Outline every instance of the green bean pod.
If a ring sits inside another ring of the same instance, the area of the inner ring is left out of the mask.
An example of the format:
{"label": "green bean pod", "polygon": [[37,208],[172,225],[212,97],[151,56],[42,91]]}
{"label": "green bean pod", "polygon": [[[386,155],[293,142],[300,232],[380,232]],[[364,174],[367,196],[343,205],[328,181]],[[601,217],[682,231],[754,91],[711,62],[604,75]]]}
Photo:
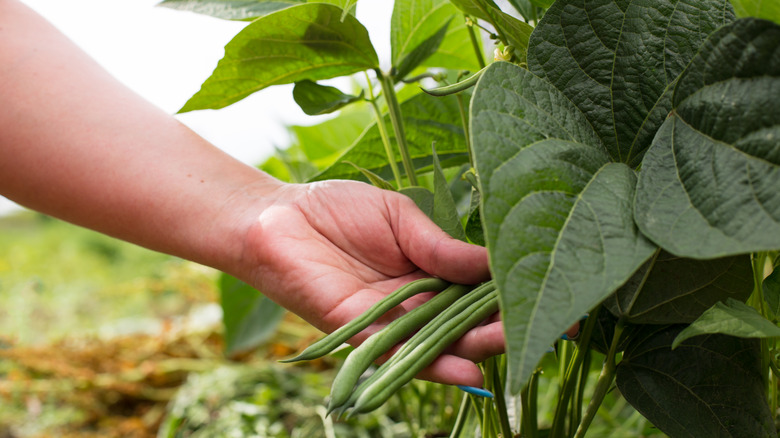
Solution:
{"label": "green bean pod", "polygon": [[475,287],[472,286],[453,284],[426,302],[393,321],[376,333],[371,336],[353,351],[348,356],[333,381],[328,408],[329,413],[335,408],[343,405],[348,399],[360,377],[370,366],[377,359],[410,334],[423,326],[438,314],[442,312],[458,299]]}
{"label": "green bean pod", "polygon": [[312,344],[297,356],[292,358],[281,360],[281,362],[292,362],[315,359],[326,355],[371,324],[388,311],[410,297],[420,293],[433,291],[438,292],[452,284],[439,278],[423,278],[411,282],[399,288],[372,306],[358,317],[326,336]]}
{"label": "green bean pod", "polygon": [[487,67],[485,67],[463,80],[454,84],[432,89],[423,89],[424,92],[431,95],[439,97],[457,93],[465,90],[474,86]]}
{"label": "green bean pod", "polygon": [[400,360],[394,363],[393,367],[365,388],[355,402],[351,414],[369,412],[377,408],[383,404],[405,384],[412,380],[414,376],[436,359],[444,350],[469,330],[487,318],[498,310],[498,295],[494,292],[478,301],[455,318],[442,325],[430,336]]}
{"label": "green bean pod", "polygon": [[413,351],[421,344],[429,339],[437,329],[468,311],[469,307],[485,297],[495,295],[495,283],[491,280],[480,285],[450,306],[434,318],[400,347],[398,351],[387,361],[380,366],[376,371],[356,388],[352,392],[346,403],[339,407],[334,405],[332,410],[340,408],[339,415],[354,405],[364,390],[377,380],[385,373],[393,369],[397,363]]}

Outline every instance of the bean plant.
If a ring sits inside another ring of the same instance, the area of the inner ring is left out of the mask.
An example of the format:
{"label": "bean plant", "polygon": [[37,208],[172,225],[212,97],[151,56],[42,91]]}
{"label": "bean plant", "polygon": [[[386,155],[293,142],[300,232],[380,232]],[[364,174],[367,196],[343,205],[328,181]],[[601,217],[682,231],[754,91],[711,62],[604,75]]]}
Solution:
{"label": "bean plant", "polygon": [[[303,1],[164,0],[160,5],[249,22],[226,46],[224,58],[180,112],[223,108],[267,87],[294,83],[293,97],[306,114],[336,114],[327,124],[345,127],[343,145],[325,150],[307,141],[300,160],[289,151],[266,165],[285,164],[287,176],[300,181],[355,179],[407,194],[443,229],[456,238],[486,246],[507,342],[506,353],[484,362],[486,385],[496,398],[465,397],[451,436],[481,436],[584,437],[605,398],[618,393],[659,430],[672,437],[776,437],[780,287],[780,22],[778,2],[750,0],[507,0],[499,5],[491,0],[395,0],[391,19],[391,67],[383,70],[366,28],[355,16],[357,0]],[[550,412],[540,413],[540,380],[551,365],[559,382]],[[350,76],[357,89],[343,90],[321,81]],[[561,334],[579,321],[581,329],[575,340],[560,340]],[[245,328],[253,312],[225,317]],[[507,414],[513,401],[521,406],[520,419]],[[371,118],[355,117],[357,107],[369,108]],[[602,363],[595,381],[589,371],[598,358]]]}

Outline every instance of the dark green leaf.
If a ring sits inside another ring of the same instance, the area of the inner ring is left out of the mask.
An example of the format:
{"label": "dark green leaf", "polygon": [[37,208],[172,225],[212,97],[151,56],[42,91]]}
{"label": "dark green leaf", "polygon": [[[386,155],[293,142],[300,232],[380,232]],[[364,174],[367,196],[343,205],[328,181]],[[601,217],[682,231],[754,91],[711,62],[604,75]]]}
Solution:
{"label": "dark green leaf", "polygon": [[435,150],[435,147],[432,152],[434,167],[434,198],[433,221],[452,237],[465,241],[466,237],[462,226],[454,199]]}
{"label": "dark green leaf", "polygon": [[753,275],[750,257],[745,255],[709,260],[699,260],[680,258],[661,250],[655,257],[642,266],[632,278],[604,303],[614,314],[636,324],[667,324],[690,323],[717,302],[731,298],[745,301],[753,291]]}
{"label": "dark green leaf", "polygon": [[725,303],[719,302],[705,312],[695,321],[679,333],[672,345],[673,350],[687,339],[704,334],[722,334],[744,338],[759,338],[780,337],[780,327],[760,315],[755,309],[740,301],[728,298]]}
{"label": "dark green leaf", "polygon": [[258,17],[264,16],[279,10],[304,3],[306,3],[306,0],[165,0],[156,5],[173,9],[193,12],[211,16],[218,18],[232,20],[252,20]]}
{"label": "dark green leaf", "polygon": [[203,83],[201,88],[184,106],[180,112],[202,109],[218,109],[236,102],[253,93],[273,85],[291,83],[307,79],[316,80],[348,75],[369,69],[378,68],[378,60],[365,28],[350,14],[341,22],[341,8],[327,4],[310,3],[287,8],[257,19],[245,27],[225,48],[225,55],[209,78]]}
{"label": "dark green leaf", "polygon": [[356,96],[343,93],[337,88],[329,86],[324,86],[309,80],[296,82],[293,91],[293,95],[294,99],[301,109],[308,115],[319,115],[332,113],[351,103],[362,100],[363,94]]}
{"label": "dark green leaf", "polygon": [[[467,158],[467,150],[457,100],[454,96],[439,98],[421,93],[400,104],[411,156],[417,169],[431,164],[431,144],[435,141],[443,164],[448,156],[457,154],[463,157],[459,160],[451,161],[450,166],[461,165]],[[358,179],[362,175],[353,167],[341,161],[350,161],[387,179],[391,177],[386,155],[379,130],[375,123],[329,168],[313,178],[313,180],[338,179]],[[395,144],[394,134],[391,129],[389,135],[391,144]],[[386,123],[389,127],[389,116],[385,116]]]}
{"label": "dark green leaf", "polygon": [[509,362],[511,391],[519,391],[551,343],[572,324],[626,281],[654,251],[655,247],[640,235],[634,224],[631,209],[636,178],[634,171],[619,163],[611,163],[607,152],[580,111],[560,92],[545,81],[512,64],[496,62],[487,69],[478,83],[472,103],[472,140],[482,191],[483,218],[492,271],[500,293]]}
{"label": "dark green leaf", "polygon": [[465,228],[465,234],[470,242],[481,246],[485,246],[486,242],[485,243],[484,233],[482,225],[480,209],[478,208],[473,208],[468,217]]}
{"label": "dark green leaf", "polygon": [[662,126],[643,162],[637,194],[636,218],[643,233],[667,250],[681,256],[697,258],[711,258],[780,248],[780,160],[780,26],[763,20],[742,19],[715,32],[680,78],[674,92],[674,111]]}
{"label": "dark green leaf", "polygon": [[750,17],[761,18],[773,21],[776,23],[780,24],[780,2],[769,0],[730,0],[738,17]]}
{"label": "dark green leaf", "polygon": [[763,295],[769,309],[771,315],[780,316],[780,267],[775,266],[773,272],[763,280],[762,285]]}
{"label": "dark green leaf", "polygon": [[275,303],[247,284],[226,274],[222,274],[219,281],[219,286],[225,331],[225,347],[226,355],[231,356],[255,348],[267,340],[275,331],[286,311]]}
{"label": "dark green leaf", "polygon": [[634,335],[617,367],[616,381],[619,389],[626,400],[663,432],[673,437],[743,437],[747,438],[776,437],[776,431],[766,399],[759,343],[755,340],[744,339],[721,335],[707,335],[690,339],[674,350],[670,348],[673,340],[684,326],[645,326],[641,332]]}
{"label": "dark green leaf", "polygon": [[392,66],[397,70],[393,73],[398,80],[402,79],[430,56],[438,50],[448,32],[448,28],[455,16],[456,10],[447,0],[399,0],[395,2],[391,22],[391,57]]}
{"label": "dark green leaf", "polygon": [[646,2],[619,0],[559,0],[547,11],[534,32],[529,43],[528,66],[538,76],[546,78],[571,99],[586,116],[608,149],[612,159],[636,167],[671,108],[669,88],[696,52],[704,37],[733,18],[731,7],[727,0],[667,0]]}

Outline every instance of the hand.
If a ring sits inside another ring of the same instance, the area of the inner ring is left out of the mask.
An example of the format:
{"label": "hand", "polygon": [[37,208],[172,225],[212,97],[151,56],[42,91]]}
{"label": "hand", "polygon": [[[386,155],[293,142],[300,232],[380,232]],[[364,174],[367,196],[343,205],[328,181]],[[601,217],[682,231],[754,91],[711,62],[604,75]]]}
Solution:
{"label": "hand", "polygon": [[[256,288],[323,331],[330,332],[352,320],[373,304],[405,283],[425,276],[437,276],[453,282],[471,284],[489,279],[487,254],[484,248],[451,238],[434,224],[406,196],[354,181],[328,181],[313,184],[280,186],[274,197],[276,201],[263,209],[256,221],[250,228],[245,253],[254,269],[249,278]],[[442,383],[483,386],[482,375],[475,363],[502,352],[504,347],[502,326],[495,320],[470,331],[417,377]],[[383,325],[430,298],[431,294],[423,294],[406,301],[401,307],[349,341],[356,345]]]}

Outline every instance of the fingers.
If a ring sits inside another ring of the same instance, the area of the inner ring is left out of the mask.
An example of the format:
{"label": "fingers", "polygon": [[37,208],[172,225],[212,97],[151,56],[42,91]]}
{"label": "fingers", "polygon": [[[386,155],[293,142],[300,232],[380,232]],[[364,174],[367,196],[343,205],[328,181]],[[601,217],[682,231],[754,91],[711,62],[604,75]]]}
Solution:
{"label": "fingers", "polygon": [[401,249],[412,262],[428,273],[445,279],[452,282],[466,284],[473,284],[490,279],[487,251],[484,247],[474,245],[452,238],[431,221],[408,197],[395,193],[388,193],[388,204],[392,218],[393,229]]}

